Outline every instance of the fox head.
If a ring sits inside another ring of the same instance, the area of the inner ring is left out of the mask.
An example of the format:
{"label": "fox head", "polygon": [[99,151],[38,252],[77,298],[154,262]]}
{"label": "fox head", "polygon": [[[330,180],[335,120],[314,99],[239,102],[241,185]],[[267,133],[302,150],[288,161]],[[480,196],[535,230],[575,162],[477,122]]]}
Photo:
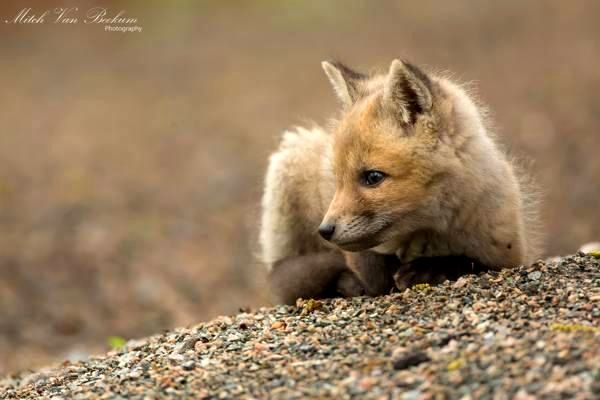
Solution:
{"label": "fox head", "polygon": [[333,154],[332,162],[335,179],[335,194],[319,228],[322,237],[345,250],[358,251],[377,247],[434,224],[439,225],[441,221],[434,221],[440,214],[440,207],[450,206],[442,204],[445,191],[450,182],[447,178],[455,165],[459,163],[452,137],[455,129],[453,101],[443,80],[432,77],[405,61],[393,60],[388,73],[370,77],[354,71],[339,63],[323,62],[322,66],[343,106],[342,115],[333,128]]}

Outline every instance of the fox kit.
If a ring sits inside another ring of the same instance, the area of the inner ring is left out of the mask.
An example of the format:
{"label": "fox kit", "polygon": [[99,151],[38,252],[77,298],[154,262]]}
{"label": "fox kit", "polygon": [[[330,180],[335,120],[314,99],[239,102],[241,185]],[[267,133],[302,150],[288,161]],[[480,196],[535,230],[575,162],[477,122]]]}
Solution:
{"label": "fox kit", "polygon": [[322,66],[342,104],[341,114],[329,131],[316,127],[285,132],[279,148],[271,157],[266,176],[260,236],[262,259],[269,269],[272,289],[282,302],[291,303],[298,297],[352,296],[361,294],[376,295],[387,293],[395,286],[401,289],[418,282],[437,282],[453,275],[457,265],[477,265],[487,268],[513,267],[531,262],[538,254],[538,240],[532,229],[535,225],[535,207],[506,155],[502,153],[489,133],[482,110],[463,88],[447,79],[429,74],[404,61],[394,60],[387,73],[368,76],[354,71],[339,63],[323,62]]}

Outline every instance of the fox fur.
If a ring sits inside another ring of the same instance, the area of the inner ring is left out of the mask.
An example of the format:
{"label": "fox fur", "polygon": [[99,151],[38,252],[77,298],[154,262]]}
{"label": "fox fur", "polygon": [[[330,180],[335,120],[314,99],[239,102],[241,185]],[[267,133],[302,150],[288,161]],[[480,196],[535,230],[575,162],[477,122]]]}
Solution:
{"label": "fox fur", "polygon": [[[279,149],[271,155],[265,181],[260,237],[261,257],[269,270],[273,291],[282,302],[291,303],[297,298],[335,295],[384,294],[395,286],[401,289],[411,283],[406,277],[419,276],[421,281],[438,282],[457,261],[497,269],[531,263],[539,254],[535,194],[527,187],[525,178],[519,178],[512,162],[496,143],[484,110],[464,88],[444,77],[426,73],[406,61],[394,60],[386,73],[363,75],[339,63],[323,62],[322,66],[342,105],[341,113],[329,129],[300,127],[284,133]],[[335,230],[325,241],[318,233],[321,225]],[[382,179],[374,184],[368,180],[372,176]],[[425,265],[421,260],[435,260]]]}

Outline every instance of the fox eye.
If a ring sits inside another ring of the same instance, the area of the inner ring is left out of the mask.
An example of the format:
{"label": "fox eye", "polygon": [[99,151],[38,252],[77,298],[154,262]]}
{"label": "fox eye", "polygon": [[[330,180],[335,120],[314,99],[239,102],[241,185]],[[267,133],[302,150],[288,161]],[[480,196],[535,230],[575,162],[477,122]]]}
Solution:
{"label": "fox eye", "polygon": [[372,187],[377,185],[382,181],[384,180],[387,175],[384,173],[380,171],[374,170],[368,170],[363,172],[360,179],[362,184],[365,186]]}

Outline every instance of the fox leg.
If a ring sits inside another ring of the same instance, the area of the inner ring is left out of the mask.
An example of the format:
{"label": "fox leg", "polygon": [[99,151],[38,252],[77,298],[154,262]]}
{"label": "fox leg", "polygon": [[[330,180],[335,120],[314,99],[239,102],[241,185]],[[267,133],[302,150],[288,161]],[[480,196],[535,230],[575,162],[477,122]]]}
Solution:
{"label": "fox leg", "polygon": [[346,265],[343,255],[336,251],[331,252],[324,252],[288,257],[273,264],[269,276],[269,280],[272,292],[278,300],[286,304],[294,304],[297,298],[317,298],[342,297],[351,297],[365,294],[359,281]]}
{"label": "fox leg", "polygon": [[397,289],[403,290],[419,283],[439,284],[447,280],[455,280],[463,275],[480,272],[489,269],[482,264],[463,255],[459,255],[460,250],[452,248],[448,242],[435,233],[426,231],[420,231],[414,233],[404,245],[400,247],[396,253],[400,266],[395,272],[393,278]]}
{"label": "fox leg", "polygon": [[399,263],[395,255],[388,256],[367,251],[361,252],[343,252],[349,269],[353,271],[360,281],[367,295],[374,296],[389,294],[394,286],[393,272],[397,269]]}

